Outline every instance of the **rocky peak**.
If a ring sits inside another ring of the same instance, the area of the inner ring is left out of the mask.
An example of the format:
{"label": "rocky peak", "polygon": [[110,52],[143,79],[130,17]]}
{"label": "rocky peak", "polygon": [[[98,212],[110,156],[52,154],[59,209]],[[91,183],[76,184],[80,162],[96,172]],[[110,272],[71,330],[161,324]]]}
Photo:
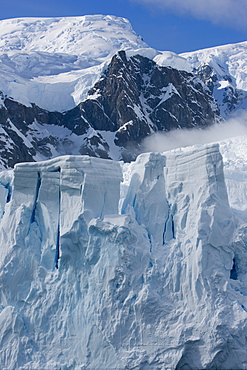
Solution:
{"label": "rocky peak", "polygon": [[[64,113],[47,111],[33,104],[29,107],[5,97],[0,108],[0,120],[2,124],[1,154],[4,167],[11,167],[18,162],[45,159],[64,154],[86,154],[103,158],[122,159],[126,161],[134,159],[141,149],[142,140],[147,136],[158,131],[168,131],[174,129],[201,127],[206,127],[220,119],[218,107],[209,89],[198,76],[169,67],[161,67],[149,58],[139,55],[128,57],[124,51],[120,51],[112,59],[109,65],[100,78],[89,91],[87,97],[76,107]],[[11,159],[7,158],[11,151]]]}
{"label": "rocky peak", "polygon": [[116,133],[116,144],[125,147],[131,142],[140,143],[148,135],[156,131],[167,131],[178,128],[191,128],[195,126],[203,127],[213,123],[219,119],[219,110],[210,92],[200,79],[185,71],[179,71],[170,67],[161,67],[148,58],[138,55],[127,58],[125,52],[121,51],[114,56],[108,68],[102,77],[89,92],[88,98],[80,104],[82,115],[96,130],[109,130]]}

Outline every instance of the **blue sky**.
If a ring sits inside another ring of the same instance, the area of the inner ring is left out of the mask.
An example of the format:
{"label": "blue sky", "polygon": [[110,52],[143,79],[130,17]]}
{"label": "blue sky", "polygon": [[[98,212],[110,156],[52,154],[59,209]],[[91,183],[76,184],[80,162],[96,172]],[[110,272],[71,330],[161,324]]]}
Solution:
{"label": "blue sky", "polygon": [[126,17],[129,19],[135,31],[142,36],[144,40],[151,46],[160,50],[170,50],[179,53],[214,46],[244,41],[247,41],[247,0],[102,0],[38,0],[38,2],[27,0],[12,0],[1,3],[1,10],[0,19],[30,16],[70,16],[90,14],[108,14]]}

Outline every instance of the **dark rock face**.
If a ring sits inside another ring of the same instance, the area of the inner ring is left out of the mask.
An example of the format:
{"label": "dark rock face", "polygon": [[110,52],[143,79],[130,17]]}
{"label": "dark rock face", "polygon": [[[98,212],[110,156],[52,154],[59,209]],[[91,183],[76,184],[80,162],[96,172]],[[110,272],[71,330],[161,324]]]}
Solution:
{"label": "dark rock face", "polygon": [[178,128],[191,128],[197,125],[203,127],[213,123],[219,118],[219,111],[210,92],[200,80],[187,72],[159,66],[151,60],[138,55],[127,59],[124,52],[120,52],[113,58],[105,75],[89,92],[89,96],[99,96],[94,99],[89,99],[79,105],[83,112],[83,117],[92,124],[95,129],[102,130],[116,131],[116,144],[124,147],[131,142],[139,144],[146,136],[155,131],[167,131]]}
{"label": "dark rock face", "polygon": [[[0,109],[0,147],[2,167],[12,167],[16,162],[31,161],[50,158],[55,155],[72,154],[86,154],[106,158],[130,160],[135,158],[139,151],[140,145],[144,138],[154,132],[180,128],[205,127],[220,119],[219,111],[211,92],[209,83],[207,88],[200,78],[186,72],[156,65],[152,60],[138,55],[126,59],[126,55],[123,51],[115,55],[102,77],[91,89],[88,93],[88,98],[73,109],[64,113],[46,111],[33,104],[29,108],[2,95]],[[119,154],[118,158],[113,158],[111,152],[113,145],[117,150]],[[109,142],[109,133],[112,137]]]}

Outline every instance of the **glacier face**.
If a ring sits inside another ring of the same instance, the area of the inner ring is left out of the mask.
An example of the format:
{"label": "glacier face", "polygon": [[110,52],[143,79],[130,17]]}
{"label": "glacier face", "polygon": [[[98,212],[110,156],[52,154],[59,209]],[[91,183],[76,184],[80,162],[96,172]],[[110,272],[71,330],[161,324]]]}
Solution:
{"label": "glacier face", "polygon": [[[13,171],[2,172],[0,182],[1,225],[0,274],[1,292],[0,313],[1,369],[138,369],[243,368],[247,367],[246,344],[247,295],[246,286],[246,226],[229,204],[223,171],[222,157],[217,143],[162,153],[146,153],[139,156],[135,162],[127,164],[84,156],[67,156],[40,163],[18,164]],[[231,142],[225,142],[222,146],[229,172],[231,163],[224,150]]]}

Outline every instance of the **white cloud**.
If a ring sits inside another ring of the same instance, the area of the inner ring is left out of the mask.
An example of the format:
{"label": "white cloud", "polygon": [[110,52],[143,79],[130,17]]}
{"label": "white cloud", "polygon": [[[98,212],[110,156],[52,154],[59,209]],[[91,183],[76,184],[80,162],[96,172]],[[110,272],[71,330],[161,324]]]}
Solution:
{"label": "white cloud", "polygon": [[167,10],[171,10],[176,13],[181,15],[188,14],[200,19],[208,20],[214,23],[221,23],[226,24],[233,26],[237,28],[241,27],[243,28],[247,28],[246,22],[247,12],[247,0],[180,0],[131,0],[144,4],[149,4],[153,7],[156,6],[162,9]]}
{"label": "white cloud", "polygon": [[232,119],[226,122],[220,124],[216,124],[206,129],[199,129],[175,130],[165,133],[160,133],[154,134],[147,138],[143,142],[143,152],[162,152],[177,148],[182,147],[199,144],[204,144],[212,142],[217,142],[232,137],[243,135],[247,135],[247,115],[240,118]]}

